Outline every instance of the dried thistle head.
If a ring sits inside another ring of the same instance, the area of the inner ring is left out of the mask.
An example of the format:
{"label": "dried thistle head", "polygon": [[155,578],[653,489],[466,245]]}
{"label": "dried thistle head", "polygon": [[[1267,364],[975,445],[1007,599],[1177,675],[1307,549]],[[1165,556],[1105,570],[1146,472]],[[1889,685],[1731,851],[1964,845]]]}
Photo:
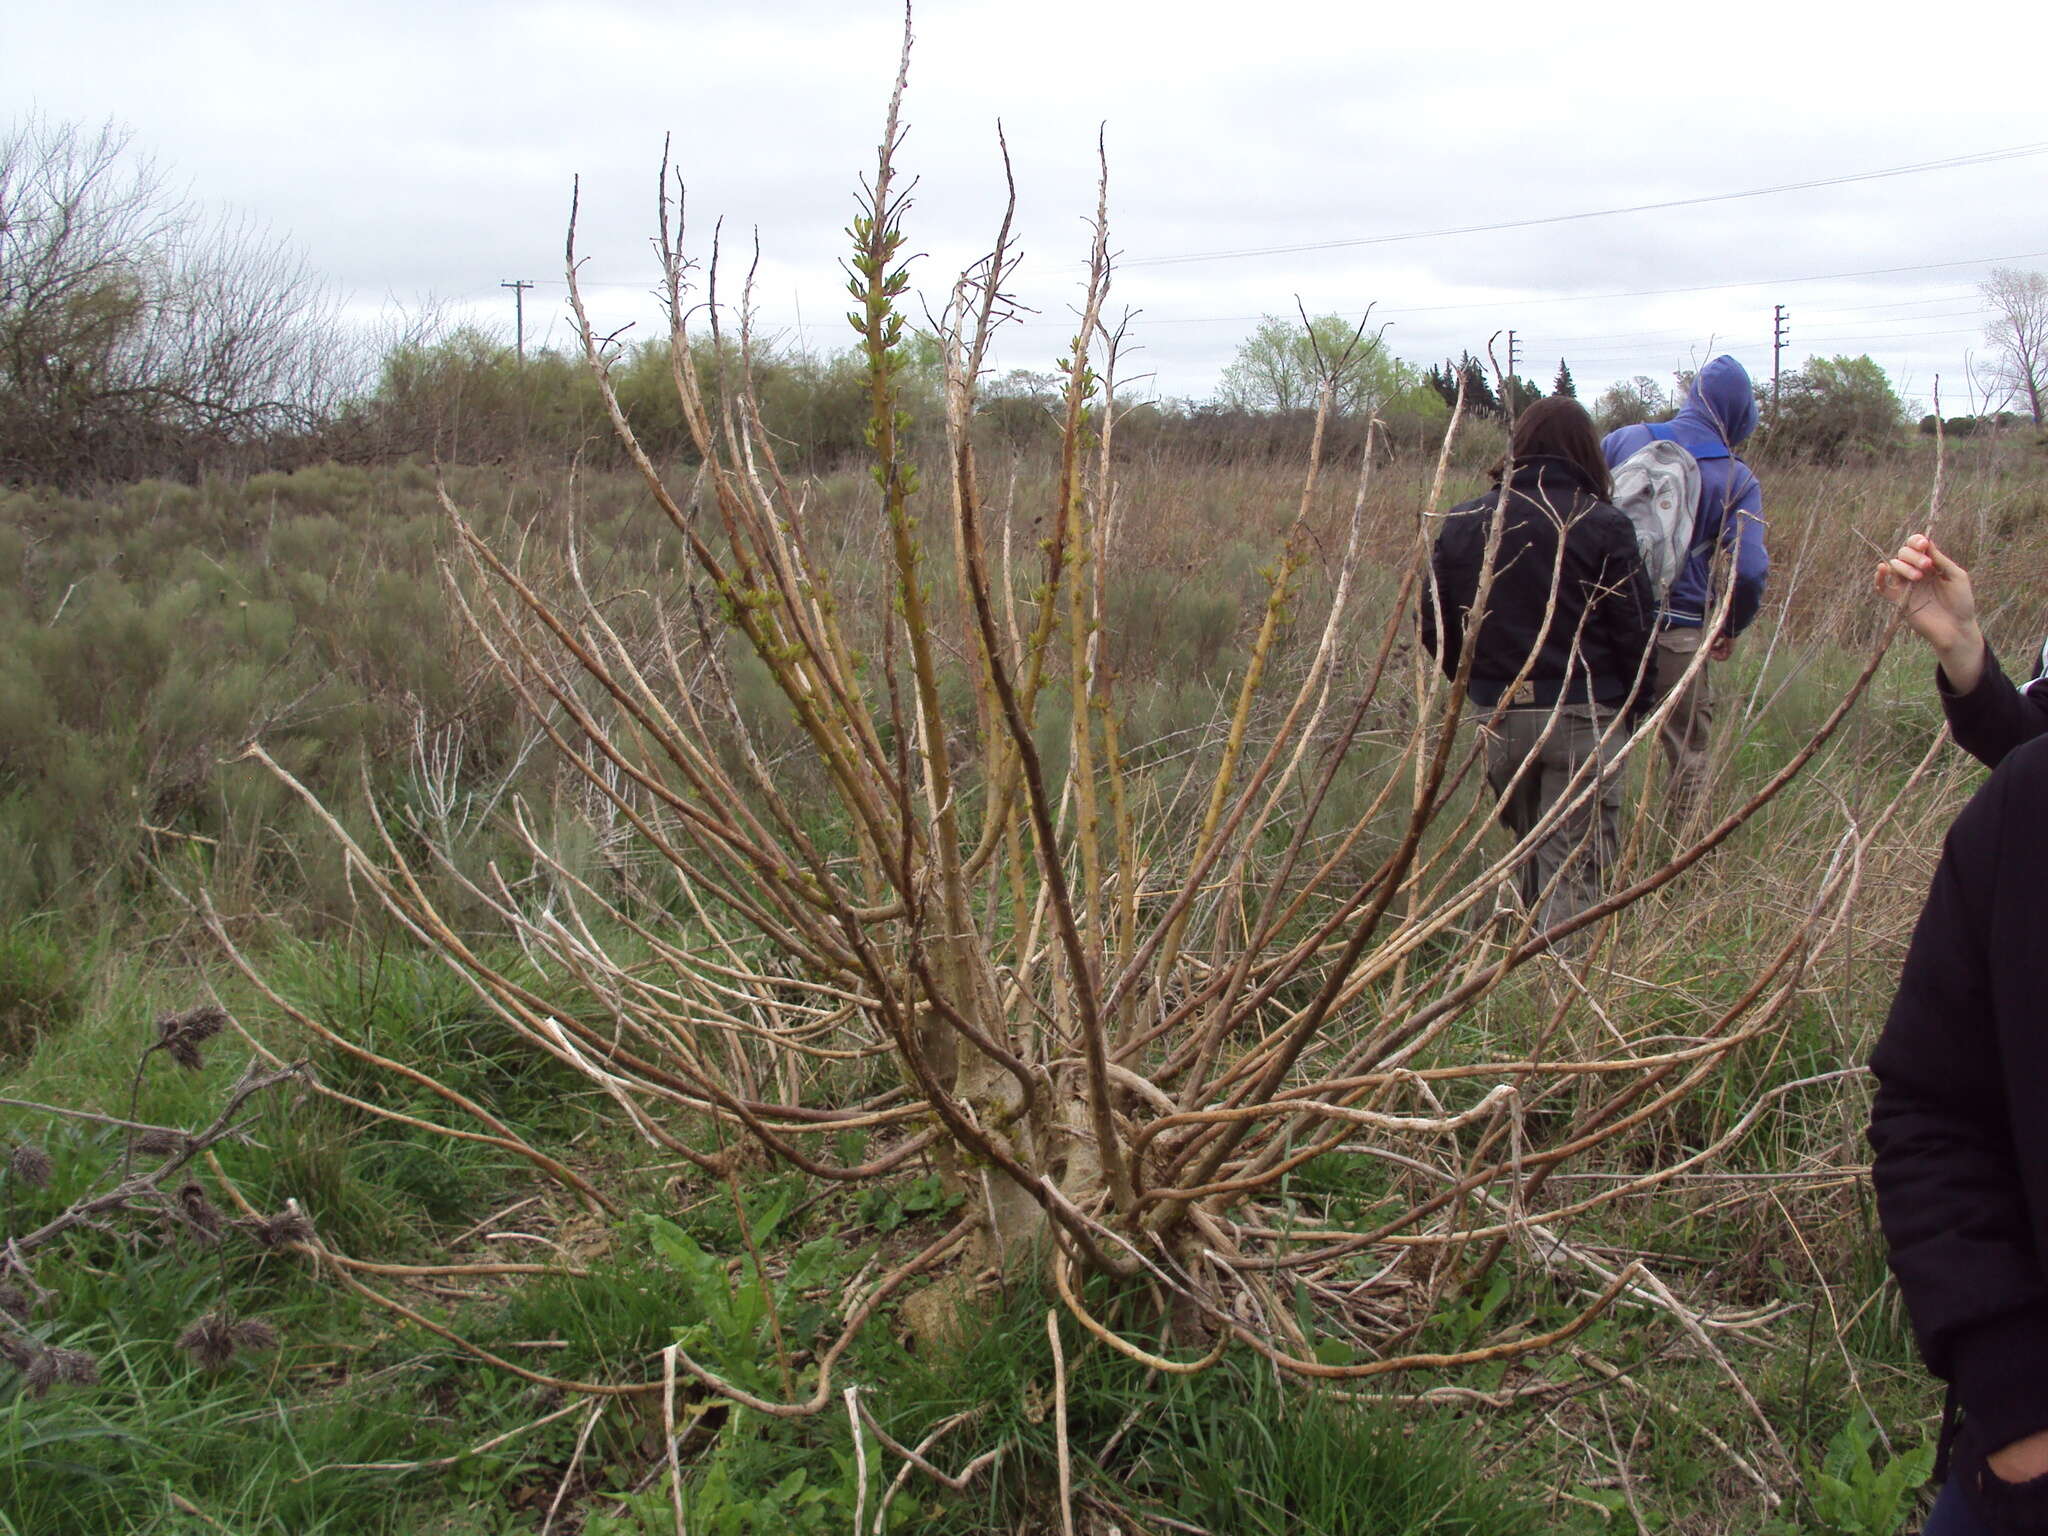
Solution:
{"label": "dried thistle head", "polygon": [[253,1351],[262,1351],[276,1348],[279,1338],[274,1327],[266,1321],[258,1318],[247,1318],[238,1321],[232,1325],[231,1332],[234,1341],[240,1348]]}
{"label": "dried thistle head", "polygon": [[205,1371],[217,1371],[232,1361],[238,1349],[234,1323],[223,1313],[207,1313],[194,1322],[178,1337],[177,1347],[188,1352],[196,1366]]}
{"label": "dried thistle head", "polygon": [[209,1240],[217,1239],[225,1224],[225,1219],[220,1211],[213,1206],[204,1189],[197,1181],[188,1181],[177,1189],[174,1196],[179,1210],[187,1222]]}
{"label": "dried thistle head", "polygon": [[45,1357],[53,1361],[57,1381],[77,1385],[92,1385],[99,1379],[97,1358],[86,1351],[61,1348],[52,1348],[45,1351]]}
{"label": "dried thistle head", "polygon": [[31,1353],[28,1363],[22,1370],[23,1387],[30,1397],[38,1399],[46,1395],[49,1390],[59,1379],[59,1368],[53,1352],[48,1350],[39,1350]]}
{"label": "dried thistle head", "polygon": [[203,1067],[203,1056],[198,1046],[221,1031],[228,1019],[227,1011],[216,1004],[207,1004],[179,1012],[160,1015],[156,1021],[159,1046],[182,1066],[195,1071]]}
{"label": "dried thistle head", "polygon": [[170,1128],[151,1127],[136,1134],[132,1143],[134,1150],[142,1155],[166,1155],[180,1150],[185,1140],[184,1133]]}
{"label": "dried thistle head", "polygon": [[54,1165],[47,1152],[33,1143],[23,1142],[15,1147],[9,1159],[9,1171],[12,1178],[28,1188],[41,1188],[49,1182],[54,1170]]}
{"label": "dried thistle head", "polygon": [[236,1224],[245,1228],[257,1245],[267,1250],[273,1250],[297,1243],[309,1242],[315,1234],[312,1225],[306,1217],[295,1209],[289,1209],[276,1215]]}
{"label": "dried thistle head", "polygon": [[0,1315],[24,1322],[30,1314],[32,1303],[27,1293],[20,1287],[8,1282],[0,1282]]}
{"label": "dried thistle head", "polygon": [[62,1383],[89,1385],[98,1380],[98,1363],[94,1356],[85,1351],[38,1346],[29,1340],[0,1336],[0,1358],[21,1373],[23,1390],[32,1398],[40,1399],[55,1385]]}
{"label": "dried thistle head", "polygon": [[209,1003],[179,1012],[160,1015],[156,1022],[159,1038],[166,1041],[176,1037],[187,1038],[200,1043],[219,1033],[224,1027],[228,1019],[227,1011],[219,1005]]}

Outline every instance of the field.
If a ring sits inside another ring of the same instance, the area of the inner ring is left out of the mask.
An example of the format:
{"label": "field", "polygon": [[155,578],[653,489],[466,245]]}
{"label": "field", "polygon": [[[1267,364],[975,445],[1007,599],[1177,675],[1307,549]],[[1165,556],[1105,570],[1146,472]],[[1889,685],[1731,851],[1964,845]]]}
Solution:
{"label": "field", "polygon": [[[1631,1190],[1531,1239],[1613,1272],[1641,1263],[1674,1304],[1610,1306],[1548,1350],[1317,1388],[1236,1349],[1206,1373],[1173,1375],[1103,1345],[1030,1279],[895,1303],[840,1359],[831,1411],[798,1418],[735,1405],[674,1374],[678,1342],[761,1399],[799,1397],[856,1292],[945,1233],[963,1198],[936,1157],[858,1185],[724,1153],[720,1124],[677,1118],[667,1152],[599,1081],[534,1048],[378,898],[341,840],[405,851],[453,939],[536,995],[564,984],[538,925],[576,890],[641,891],[630,819],[536,727],[458,607],[486,599],[424,465],[0,496],[0,1140],[43,1151],[0,1172],[7,1235],[30,1233],[134,1168],[134,1126],[206,1127],[256,1057],[300,1067],[190,1163],[191,1190],[149,1221],[82,1222],[47,1250],[17,1311],[39,1342],[97,1358],[95,1383],[0,1375],[0,1531],[636,1533],[690,1531],[1240,1531],[1810,1531],[1871,1536],[1910,1528],[1939,1413],[1886,1276],[1864,1169],[1865,1061],[1945,825],[1982,774],[1939,736],[1931,668],[1907,635],[1802,772],[1716,851],[1626,911],[1604,956],[1628,1005],[1614,1039],[1685,1050],[1808,920],[1824,872],[1853,848],[1837,913],[1774,1014],[1683,1103],[1555,1176],[1569,1195]],[[1301,492],[1298,467],[1135,453],[1119,469],[1101,641],[1142,844],[1198,814],[1182,777],[1220,750]],[[1849,691],[1890,625],[1867,585],[1875,555],[1927,521],[1935,449],[1926,441],[1859,464],[1764,463],[1774,567],[1765,613],[1715,678],[1725,749],[1714,800],[1731,809],[1774,777]],[[695,634],[683,542],[635,476],[504,465],[444,471],[450,502],[541,591],[587,586],[635,655],[657,659],[665,626]],[[1405,1271],[1382,1337],[1334,1332],[1315,1284],[1274,1282],[1263,1299],[1345,1364],[1378,1350],[1456,1354],[1564,1327],[1590,1295],[1536,1258],[1495,1269],[1451,1257]],[[2048,629],[2048,461],[2026,436],[1948,445],[1939,531],[1977,578],[1993,643],[2024,659]],[[1377,634],[1390,618],[1437,465],[1405,454],[1376,464],[1362,498],[1354,629]],[[806,486],[807,515],[849,613],[887,610],[875,481],[852,468]],[[1358,464],[1336,464],[1310,500],[1299,580],[1269,654],[1279,675],[1301,676],[1341,568]],[[1547,960],[1520,970],[1417,1064],[1444,1068],[1522,1051],[1587,983]],[[848,835],[769,674],[723,654],[762,761],[821,846]],[[1362,1222],[1403,1180],[1345,1145],[1303,1164],[1262,1199],[1260,1220],[1305,1228]],[[1404,636],[1349,773],[1319,813],[1340,825],[1398,773],[1424,670]],[[1027,452],[988,471],[990,520],[1015,547],[1000,583],[1026,617],[1056,466]],[[631,968],[708,932],[671,903],[653,935],[628,925],[588,937]],[[1036,732],[1051,770],[1084,738],[1050,692]],[[833,1092],[890,1103],[879,1066],[834,1061]],[[452,1093],[486,1108],[503,1134],[437,1135]],[[1631,869],[1653,868],[1670,844],[1652,814],[1636,818]],[[950,714],[972,726],[961,645],[941,660]],[[967,609],[935,571],[936,634],[962,635]],[[1325,1026],[1333,1053],[1374,1025],[1370,998]],[[1464,939],[1416,950],[1403,975],[1467,963]],[[1446,500],[1481,485],[1484,444],[1452,465]],[[156,1024],[218,1001],[228,1025]],[[841,1161],[868,1155],[868,1129],[838,1132]],[[1335,673],[1340,694],[1371,657],[1362,642]],[[1654,804],[1656,774],[1638,766],[1629,804]],[[944,517],[921,511],[924,545],[946,548]]]}

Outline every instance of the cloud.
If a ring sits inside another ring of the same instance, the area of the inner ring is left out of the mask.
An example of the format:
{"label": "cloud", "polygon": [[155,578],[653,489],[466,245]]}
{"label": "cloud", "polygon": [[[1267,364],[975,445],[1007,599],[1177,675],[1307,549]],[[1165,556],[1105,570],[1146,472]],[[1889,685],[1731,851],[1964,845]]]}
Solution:
{"label": "cloud", "polygon": [[[1002,200],[996,120],[1011,144],[1027,264],[1019,291],[1041,314],[1003,343],[1006,365],[1044,366],[1064,343],[1094,203],[1097,127],[1107,124],[1115,245],[1132,258],[1248,249],[1503,221],[1755,187],[2028,142],[2041,131],[2026,101],[1986,86],[1981,28],[1845,27],[1832,6],[1720,6],[1712,33],[1674,38],[1589,12],[1545,16],[1486,0],[1457,11],[1272,0],[1260,6],[1045,0],[1025,12],[987,0],[928,0],[917,16],[904,164],[920,177],[910,227],[921,285],[936,294],[990,239]],[[251,212],[292,235],[360,307],[428,292],[510,323],[504,278],[543,281],[528,315],[556,313],[570,180],[581,175],[587,276],[606,323],[651,322],[653,172],[669,132],[700,240],[723,213],[729,251],[761,237],[763,318],[824,346],[844,340],[837,264],[856,179],[870,165],[900,39],[894,6],[799,0],[764,3],[363,3],[347,13],[209,0],[192,5],[35,8],[11,19],[0,89],[57,117],[124,118],[204,198]],[[1724,343],[1768,353],[1771,305],[1838,312],[1812,334],[1851,352],[1873,347],[1918,377],[1959,368],[1972,322],[1896,326],[1881,305],[1969,289],[1985,265],[1775,287],[1726,285],[2013,255],[2048,246],[2030,224],[2041,159],[1486,235],[1124,270],[1116,299],[1133,304],[1163,391],[1204,394],[1258,314],[1382,307],[1396,350],[1425,361],[1512,326],[1549,371],[1563,347],[1586,388]],[[2048,40],[2048,23],[2030,12],[2002,20],[2000,48],[2022,57]],[[1691,286],[1694,295],[1585,298]]]}

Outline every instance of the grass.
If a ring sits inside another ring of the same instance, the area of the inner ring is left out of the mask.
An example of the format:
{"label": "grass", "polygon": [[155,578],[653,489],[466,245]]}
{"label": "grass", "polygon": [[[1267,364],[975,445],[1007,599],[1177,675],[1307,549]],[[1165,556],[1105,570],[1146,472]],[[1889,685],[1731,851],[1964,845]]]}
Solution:
{"label": "grass", "polygon": [[[813,1349],[862,1266],[928,1239],[945,1211],[924,1172],[869,1196],[763,1174],[743,1189],[749,1227],[774,1226],[805,1272],[752,1274],[731,1198],[638,1144],[588,1082],[538,1057],[455,980],[378,928],[273,785],[221,762],[254,727],[320,792],[347,798],[359,772],[426,817],[437,803],[410,750],[413,709],[443,722],[464,794],[524,793],[543,824],[574,825],[578,808],[543,759],[520,761],[517,725],[434,597],[440,528],[426,472],[319,470],[230,484],[133,487],[95,501],[13,496],[4,522],[23,580],[0,601],[0,788],[0,1075],[5,1096],[122,1112],[152,1017],[218,992],[282,1051],[306,1051],[322,1082],[390,1111],[432,1117],[436,1106],[320,1042],[295,1039],[210,953],[143,859],[185,885],[205,880],[289,994],[351,1038],[422,1065],[603,1178],[627,1209],[600,1223],[544,1192],[519,1161],[302,1093],[272,1099],[221,1165],[262,1209],[297,1197],[337,1248],[380,1258],[571,1251],[589,1275],[397,1290],[473,1339],[557,1376],[644,1381],[679,1328],[773,1389],[776,1350],[748,1289],[774,1296],[790,1350]],[[1940,1405],[1914,1360],[1859,1178],[1864,1086],[1839,1078],[1789,1095],[1699,1180],[1609,1207],[1568,1236],[1611,1257],[1646,1255],[1685,1293],[1752,1308],[1759,1320],[1716,1341],[1762,1412],[1750,1410],[1715,1359],[1644,1314],[1613,1314],[1548,1361],[1396,1386],[1525,1389],[1553,1376],[1621,1381],[1535,1409],[1340,1403],[1237,1361],[1195,1379],[1160,1381],[1067,1328],[1068,1418],[1083,1505],[1222,1531],[1403,1531],[1879,1529],[1890,1467],[1910,1472]],[[32,1400],[0,1372],[0,1531],[533,1531],[563,1488],[562,1529],[621,1535],[673,1529],[659,1473],[660,1419],[644,1402],[605,1410],[571,1476],[580,1410],[472,1457],[457,1454],[564,1405],[365,1304],[299,1260],[231,1257],[155,1232],[81,1237],[44,1275],[58,1298],[30,1322],[45,1341],[99,1353],[103,1380]],[[1292,513],[1289,471],[1140,460],[1128,472],[1127,616],[1110,638],[1147,816],[1172,816],[1176,757],[1210,725],[1263,597],[1264,535]],[[1851,578],[1916,518],[1920,464],[1768,469],[1777,570],[1766,615],[1725,675],[1726,793],[1759,783],[1832,704],[1882,621]],[[1898,654],[1818,769],[1687,883],[1629,919],[1665,947],[1657,981],[1673,1034],[1728,997],[1827,854],[1826,826],[1898,789],[1939,722],[1922,656]],[[845,1376],[892,1435],[913,1440],[970,1409],[932,1454],[947,1468],[1000,1449],[994,1470],[959,1495],[913,1477],[892,1530],[1057,1530],[1047,1298],[1019,1291],[978,1313],[964,1349],[909,1343],[907,1326],[870,1333]],[[1871,858],[1858,918],[1783,1017],[1665,1132],[1690,1149],[1719,1137],[1758,1091],[1861,1063],[1878,1022],[1942,825],[1977,774],[1944,762]],[[692,1531],[846,1530],[899,1464],[869,1441],[866,1494],[844,1412],[795,1423],[714,1408],[687,1441]],[[2017,655],[2048,622],[2029,581],[2048,541],[2029,461],[1959,450],[1946,525],[1993,600],[1992,634]],[[1585,1298],[1525,1273],[1503,1288],[1448,1273],[1426,1348],[1555,1324]],[[0,1190],[14,1228],[102,1177],[117,1151],[103,1128],[0,1109],[0,1143],[33,1137],[56,1161],[47,1191]],[[1386,1165],[1335,1153],[1295,1174],[1284,1195],[1296,1220],[1364,1220],[1388,1194]],[[595,550],[642,580],[668,569],[626,483],[595,476],[584,488]],[[175,1340],[223,1296],[278,1326],[279,1348],[202,1373]],[[225,1037],[199,1075],[152,1063],[136,1110],[143,1119],[198,1122],[242,1065]],[[1537,980],[1507,989],[1443,1059],[1528,1035],[1549,1006]],[[456,471],[457,497],[518,521],[563,492],[559,482]],[[1378,547],[1398,551],[1424,467],[1400,460],[1373,493]],[[492,817],[478,816],[463,858],[527,876]],[[1774,1466],[1774,1435],[1793,1457],[1775,1510],[1743,1468]],[[346,1463],[436,1461],[415,1471],[323,1471]],[[1392,586],[1379,571],[1365,611],[1378,623]],[[853,480],[821,489],[826,506],[853,506]],[[1823,1473],[1867,1499],[1816,1498]],[[496,955],[545,996],[556,982]],[[1303,613],[1331,572],[1304,576]],[[1351,494],[1328,487],[1327,527]]]}

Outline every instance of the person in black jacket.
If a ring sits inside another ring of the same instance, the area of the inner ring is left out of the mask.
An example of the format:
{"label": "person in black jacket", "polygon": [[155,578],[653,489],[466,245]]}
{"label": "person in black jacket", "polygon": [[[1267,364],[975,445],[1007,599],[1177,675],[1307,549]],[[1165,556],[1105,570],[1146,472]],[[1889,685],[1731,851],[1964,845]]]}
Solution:
{"label": "person in black jacket", "polygon": [[[1483,712],[1488,781],[1499,800],[1498,817],[1522,839],[1563,799],[1569,807],[1516,872],[1525,907],[1547,928],[1596,902],[1617,842],[1622,777],[1611,761],[1619,746],[1615,715],[1647,695],[1657,607],[1632,525],[1607,499],[1610,478],[1590,417],[1575,400],[1553,396],[1529,406],[1515,424],[1511,453],[1491,494],[1452,508],[1434,545],[1431,582],[1421,613],[1422,641],[1452,678],[1470,650],[1469,701]],[[1496,524],[1500,532],[1489,588],[1481,604],[1482,575]],[[1572,782],[1587,763],[1597,764],[1591,784]]]}
{"label": "person in black jacket", "polygon": [[[1915,534],[1876,569],[1875,586],[1878,593],[1903,610],[1907,623],[1932,646],[1937,658],[1937,688],[1951,732],[1959,747],[1994,768],[2016,747],[2048,731],[2048,677],[2039,677],[2024,687],[2015,686],[2003,670],[1979,628],[1969,573],[1943,553],[1928,534]],[[2044,647],[2043,669],[2048,671],[2048,647]]]}
{"label": "person in black jacket", "polygon": [[2048,740],[2035,739],[2011,752],[1954,822],[1910,946],[1895,999],[1870,1064],[1878,1082],[1869,1131],[1881,1225],[1922,1357],[1951,1388],[1943,1451],[1960,1414],[1951,1475],[1926,1529],[1927,1536],[1967,1536],[1971,1532],[2048,1533],[2048,1148],[2048,943]]}

